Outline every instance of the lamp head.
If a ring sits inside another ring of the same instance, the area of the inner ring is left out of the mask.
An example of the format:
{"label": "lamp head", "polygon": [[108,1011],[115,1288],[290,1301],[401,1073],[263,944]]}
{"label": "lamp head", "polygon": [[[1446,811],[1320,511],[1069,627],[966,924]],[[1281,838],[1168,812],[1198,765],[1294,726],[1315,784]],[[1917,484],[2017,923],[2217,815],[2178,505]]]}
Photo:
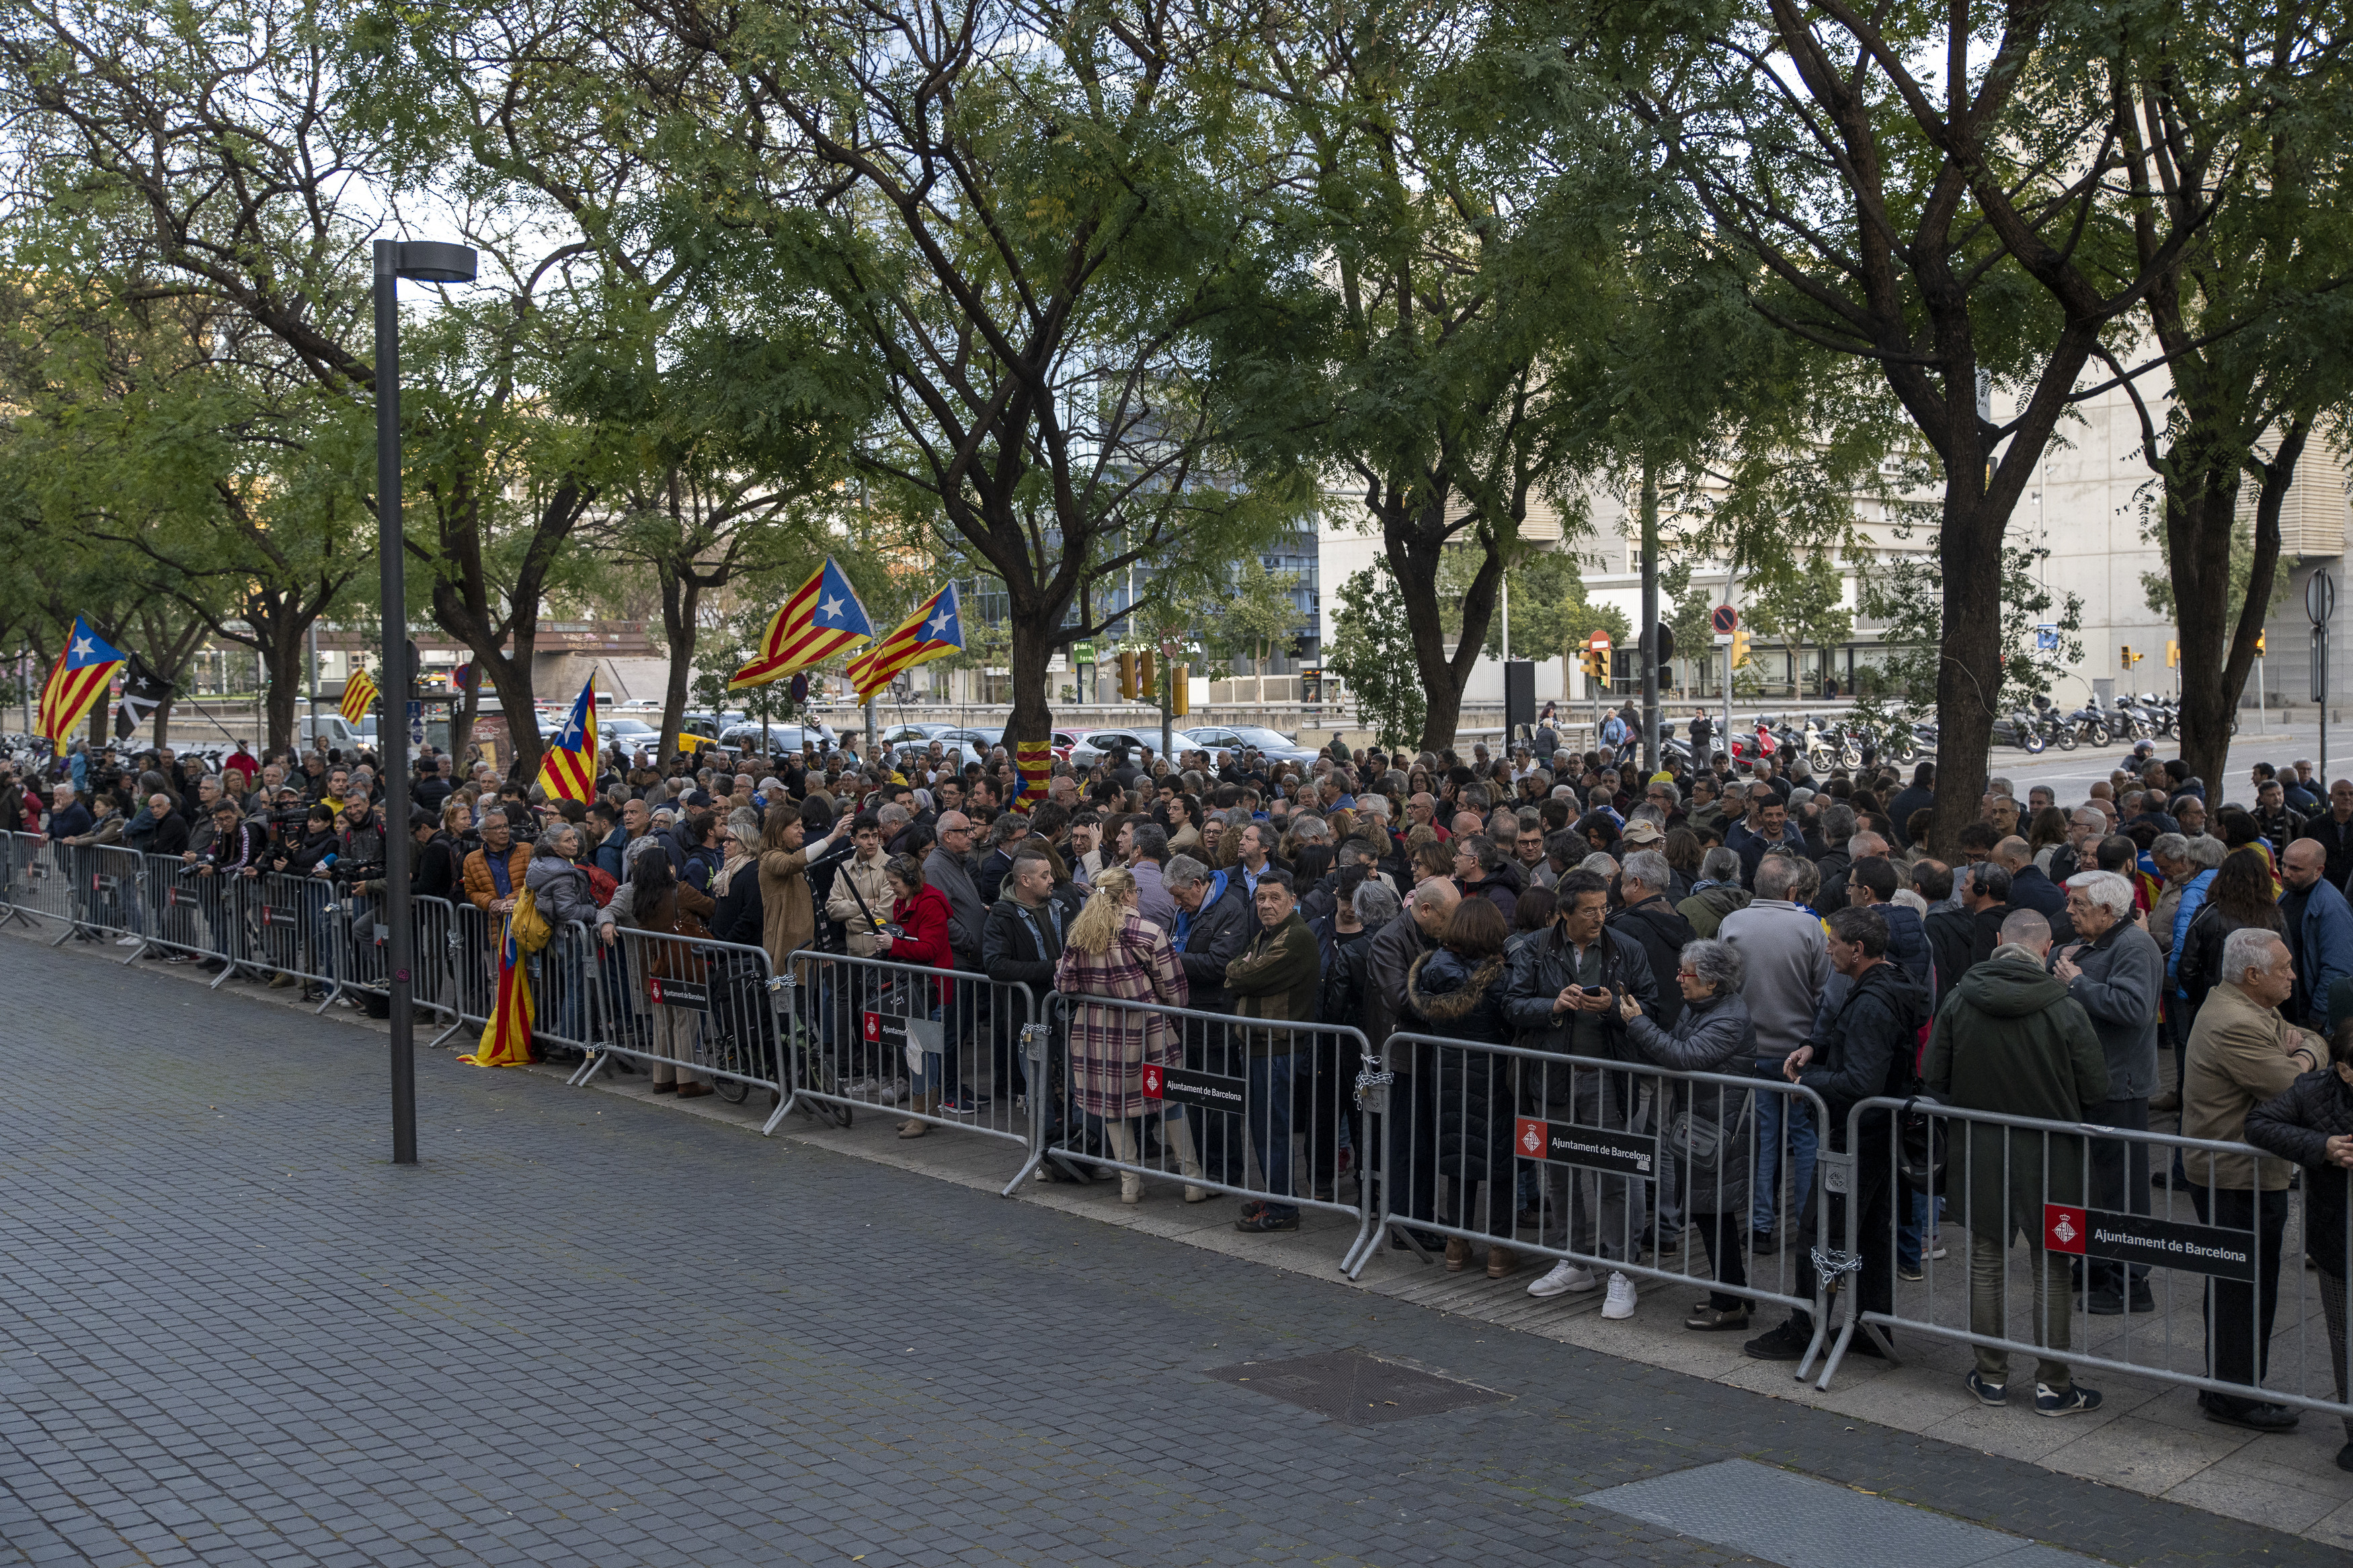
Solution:
{"label": "lamp head", "polygon": [[385,270],[382,252],[391,251],[389,270],[399,279],[438,283],[472,282],[477,275],[477,253],[472,247],[443,242],[411,241],[379,246],[379,270]]}

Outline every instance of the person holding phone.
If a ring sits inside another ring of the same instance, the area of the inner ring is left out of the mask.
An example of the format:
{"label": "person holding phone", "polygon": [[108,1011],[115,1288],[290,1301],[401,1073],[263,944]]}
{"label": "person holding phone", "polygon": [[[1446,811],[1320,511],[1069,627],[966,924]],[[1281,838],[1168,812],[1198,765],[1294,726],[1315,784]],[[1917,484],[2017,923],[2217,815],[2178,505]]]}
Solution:
{"label": "person holding phone", "polygon": [[[1629,1126],[1634,1086],[1626,1074],[1609,1072],[1603,1062],[1640,1060],[1621,1015],[1621,1000],[1630,995],[1646,1014],[1656,1010],[1657,980],[1641,942],[1607,924],[1609,885],[1599,875],[1579,869],[1560,878],[1552,931],[1512,949],[1505,1015],[1516,1032],[1514,1043],[1576,1060],[1522,1068],[1519,1096],[1522,1115],[1572,1121],[1585,1127],[1623,1130]],[[1632,1258],[1640,1217],[1630,1206],[1629,1178],[1582,1170],[1547,1163],[1542,1167],[1538,1240],[1591,1258],[1620,1262]],[[1592,1289],[1600,1283],[1591,1268],[1564,1259],[1528,1288],[1537,1297]],[[1630,1279],[1613,1268],[1603,1315],[1619,1320],[1633,1315],[1637,1295]]]}

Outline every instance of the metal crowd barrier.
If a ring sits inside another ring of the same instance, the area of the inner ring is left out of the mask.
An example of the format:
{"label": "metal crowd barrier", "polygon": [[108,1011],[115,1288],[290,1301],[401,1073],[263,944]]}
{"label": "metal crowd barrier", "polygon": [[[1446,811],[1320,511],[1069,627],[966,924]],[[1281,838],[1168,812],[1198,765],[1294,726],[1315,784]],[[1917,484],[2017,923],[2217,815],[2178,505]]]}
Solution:
{"label": "metal crowd barrier", "polygon": [[61,943],[71,936],[74,928],[75,875],[73,847],[51,842],[39,835],[9,834],[11,871],[12,908],[26,916],[64,922],[66,928],[51,945]]}
{"label": "metal crowd barrier", "polygon": [[[1945,1229],[1968,1244],[1941,1264],[1925,1248],[1921,1281],[1896,1283],[1894,1310],[1850,1313],[1821,1374],[1824,1387],[1859,1326],[1894,1361],[1889,1329],[2002,1351],[2013,1361],[2025,1357],[2126,1373],[2224,1395],[2353,1416],[2353,1405],[2339,1396],[2325,1283],[2306,1269],[2307,1211],[2302,1193],[2272,1192],[2260,1205],[2250,1190],[2195,1183],[2176,1173],[2175,1158],[2200,1153],[2249,1157],[2275,1173],[2296,1166],[2246,1144],[2000,1114],[1919,1100],[1878,1098],[1859,1102],[1849,1117],[1849,1149],[1855,1149],[1865,1118],[1913,1114],[1943,1134],[1942,1196]],[[1900,1141],[1873,1142],[1872,1178],[1899,1188]],[[1862,1205],[1849,1205],[1845,1247],[1852,1258],[1862,1252]],[[2093,1314],[2094,1292],[2113,1288],[2123,1300],[2123,1312]],[[2282,1309],[2293,1313],[2292,1357],[2279,1354]],[[1973,1302],[1973,1272],[1987,1276],[1986,1301]],[[2346,1282],[2334,1281],[2339,1313]],[[2037,1322],[2037,1283],[2045,1305]],[[2000,1213],[1984,1212],[1998,1194]]]}
{"label": "metal crowd barrier", "polygon": [[[1438,1236],[1576,1265],[1600,1277],[1610,1271],[1812,1313],[1816,1351],[1824,1340],[1822,1270],[1798,1242],[1804,1194],[1792,1192],[1789,1215],[1776,1226],[1792,1243],[1774,1253],[1750,1256],[1750,1224],[1765,1154],[1791,1169],[1799,1113],[1827,1126],[1826,1109],[1816,1092],[1786,1081],[1661,1068],[1403,1032],[1388,1037],[1366,1097],[1382,1124],[1376,1223],[1366,1241],[1343,1266],[1352,1279],[1360,1274],[1380,1236],[1389,1234],[1428,1260],[1427,1237]],[[1827,1256],[1829,1205],[1816,1205],[1813,1252]],[[1768,1096],[1782,1101],[1772,1142],[1762,1134]],[[1665,1239],[1682,1233],[1672,1261]],[[1533,1202],[1521,1202],[1526,1178]]]}
{"label": "metal crowd barrier", "polygon": [[860,1109],[970,1131],[1032,1147],[1035,1107],[1028,1100],[1040,1016],[1029,985],[992,981],[984,974],[805,949],[790,955],[779,1001],[793,1045],[788,1062],[792,1094],[787,1105],[848,1126]]}
{"label": "metal crowd barrier", "polygon": [[[791,1079],[780,1049],[778,1008],[771,996],[769,962],[762,948],[628,928],[615,928],[610,945],[577,926],[584,953],[576,976],[566,982],[592,1015],[588,1058],[569,1081],[576,1087],[590,1082],[619,1056],[643,1064],[654,1073],[670,1072],[681,1083],[707,1079],[721,1097],[740,1104],[753,1089],[766,1088],[777,1102],[764,1130],[772,1133],[790,1102]],[[567,945],[553,939],[541,958],[555,952],[559,968],[572,958]],[[596,967],[592,977],[586,953],[592,942]]]}
{"label": "metal crowd barrier", "polygon": [[[1355,1105],[1356,1064],[1366,1056],[1366,1037],[1353,1026],[1256,1019],[1145,1002],[1053,993],[1040,1065],[1051,1081],[1050,1095],[1033,1100],[1033,1152],[1015,1185],[1043,1160],[1183,1182],[1188,1202],[1219,1192],[1281,1207],[1311,1208],[1349,1215],[1359,1222],[1348,1255],[1364,1250],[1372,1226],[1371,1182],[1366,1179],[1367,1140]],[[1353,1200],[1339,1196],[1343,1174],[1353,1176]]]}

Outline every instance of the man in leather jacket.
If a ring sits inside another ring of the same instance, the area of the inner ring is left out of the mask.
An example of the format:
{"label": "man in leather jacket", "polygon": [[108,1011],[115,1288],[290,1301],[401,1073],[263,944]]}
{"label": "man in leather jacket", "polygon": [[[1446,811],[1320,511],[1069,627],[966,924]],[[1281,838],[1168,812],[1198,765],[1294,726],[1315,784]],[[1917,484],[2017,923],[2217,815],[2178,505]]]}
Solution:
{"label": "man in leather jacket", "polygon": [[[1550,931],[1511,950],[1505,1013],[1520,1047],[1581,1058],[1630,1062],[1638,1058],[1619,1013],[1620,999],[1631,994],[1647,1013],[1656,1008],[1659,985],[1642,945],[1635,937],[1606,925],[1609,884],[1595,873],[1579,870],[1564,875],[1556,890],[1556,919]],[[1568,1201],[1571,1167],[1544,1165],[1542,1241],[1557,1246],[1565,1235],[1574,1251],[1617,1260],[1631,1258],[1638,1227],[1630,1218],[1630,1177],[1575,1169],[1573,1212]],[[1628,1075],[1565,1065],[1523,1074],[1519,1110],[1524,1115],[1570,1120],[1584,1127],[1627,1130],[1635,1086]]]}

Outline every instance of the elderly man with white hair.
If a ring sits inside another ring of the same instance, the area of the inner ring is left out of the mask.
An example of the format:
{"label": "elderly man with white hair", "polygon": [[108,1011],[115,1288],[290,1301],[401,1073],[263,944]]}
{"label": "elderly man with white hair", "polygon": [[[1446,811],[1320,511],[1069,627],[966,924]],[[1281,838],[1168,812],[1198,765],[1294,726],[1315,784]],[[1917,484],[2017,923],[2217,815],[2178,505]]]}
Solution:
{"label": "elderly man with white hair", "polygon": [[[2086,1109],[2086,1120],[2099,1125],[2140,1131],[2147,1129],[2148,1100],[2156,1089],[2158,1005],[2165,983],[2164,953],[2136,917],[2132,882],[2116,872],[2088,871],[2071,876],[2066,884],[2066,909],[2076,940],[2052,952],[2049,968],[2089,1016],[2106,1059],[2109,1098]],[[2147,1214],[2149,1198],[2147,1144],[2095,1139],[2091,1151],[2094,1206]],[[2122,1264],[2094,1259],[2084,1270],[2085,1310],[2096,1316],[2156,1310],[2145,1265],[2132,1265],[2128,1294]]]}

